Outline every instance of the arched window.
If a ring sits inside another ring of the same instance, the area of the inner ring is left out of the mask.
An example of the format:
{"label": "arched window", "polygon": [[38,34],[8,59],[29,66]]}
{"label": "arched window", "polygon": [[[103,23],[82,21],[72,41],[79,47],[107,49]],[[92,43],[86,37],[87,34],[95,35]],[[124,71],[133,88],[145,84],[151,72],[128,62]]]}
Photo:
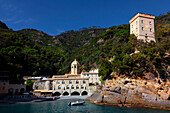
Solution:
{"label": "arched window", "polygon": [[58,89],[61,89],[61,86],[59,84]]}
{"label": "arched window", "polygon": [[81,89],[85,88],[83,87],[85,86],[81,85]]}
{"label": "arched window", "polygon": [[67,85],[66,89],[69,89],[69,86]]}
{"label": "arched window", "polygon": [[79,89],[79,86],[77,84],[76,89]]}
{"label": "arched window", "polygon": [[70,79],[69,84],[72,84],[72,81]]}
{"label": "arched window", "polygon": [[65,81],[63,79],[62,84],[65,84]]}
{"label": "arched window", "polygon": [[72,84],[71,89],[74,89],[74,86]]}
{"label": "arched window", "polygon": [[76,84],[80,83],[78,82],[80,81],[76,80]]}
{"label": "arched window", "polygon": [[84,81],[83,79],[83,83],[86,83],[85,79]]}

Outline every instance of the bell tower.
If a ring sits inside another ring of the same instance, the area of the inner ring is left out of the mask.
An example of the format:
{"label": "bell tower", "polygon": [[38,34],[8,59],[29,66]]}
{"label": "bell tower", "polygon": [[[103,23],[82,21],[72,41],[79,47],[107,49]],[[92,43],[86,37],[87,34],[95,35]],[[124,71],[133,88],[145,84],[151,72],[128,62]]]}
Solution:
{"label": "bell tower", "polygon": [[78,61],[76,61],[76,58],[71,64],[71,74],[75,75],[80,74],[79,65]]}

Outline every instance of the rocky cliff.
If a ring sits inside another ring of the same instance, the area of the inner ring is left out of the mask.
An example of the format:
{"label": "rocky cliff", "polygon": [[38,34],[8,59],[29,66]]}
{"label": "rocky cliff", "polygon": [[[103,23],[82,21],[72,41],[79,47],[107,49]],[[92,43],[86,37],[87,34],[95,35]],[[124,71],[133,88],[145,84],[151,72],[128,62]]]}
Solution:
{"label": "rocky cliff", "polygon": [[165,109],[170,110],[170,82],[158,82],[150,80],[134,79],[122,78],[118,77],[118,78],[107,81],[106,80],[105,86],[100,93],[95,93],[90,97],[85,100],[87,101],[98,104],[115,105],[129,107],[143,107],[150,108]]}

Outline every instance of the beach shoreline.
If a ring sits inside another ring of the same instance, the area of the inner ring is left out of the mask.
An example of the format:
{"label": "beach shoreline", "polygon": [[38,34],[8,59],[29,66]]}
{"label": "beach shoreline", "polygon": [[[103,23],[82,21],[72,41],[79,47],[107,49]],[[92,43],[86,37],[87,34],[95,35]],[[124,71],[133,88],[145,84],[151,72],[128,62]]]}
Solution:
{"label": "beach shoreline", "polygon": [[[0,100],[0,104],[2,105],[3,104],[27,104],[38,103],[51,102],[55,102],[53,101],[40,101],[42,100],[37,98],[39,97],[33,97],[35,98],[22,99],[16,100],[18,99],[12,100],[7,100],[9,99],[4,100]],[[70,100],[84,100],[89,97],[91,96],[60,96],[60,98],[54,101]]]}

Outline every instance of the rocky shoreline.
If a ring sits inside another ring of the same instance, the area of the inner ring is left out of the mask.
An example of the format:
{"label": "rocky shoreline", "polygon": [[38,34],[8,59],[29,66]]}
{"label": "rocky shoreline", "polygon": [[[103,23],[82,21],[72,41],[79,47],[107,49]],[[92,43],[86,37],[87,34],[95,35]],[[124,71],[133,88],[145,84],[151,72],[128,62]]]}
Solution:
{"label": "rocky shoreline", "polygon": [[106,105],[113,105],[127,107],[141,107],[148,108],[161,109],[170,110],[170,83],[168,82],[162,82],[162,83],[151,80],[134,79],[124,78],[119,78],[119,77],[108,81],[106,81],[105,86],[102,90],[101,92],[96,92],[85,100],[85,101],[97,104]]}

